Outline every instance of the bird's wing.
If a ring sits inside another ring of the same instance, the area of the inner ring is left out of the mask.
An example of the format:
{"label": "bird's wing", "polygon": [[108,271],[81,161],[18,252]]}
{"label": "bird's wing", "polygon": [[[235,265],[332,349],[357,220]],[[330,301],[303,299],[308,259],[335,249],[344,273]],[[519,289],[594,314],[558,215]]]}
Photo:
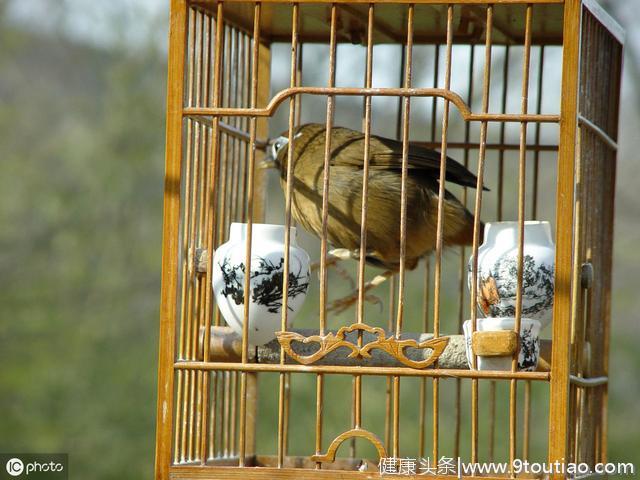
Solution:
{"label": "bird's wing", "polygon": [[[370,164],[372,168],[385,168],[398,169],[402,168],[402,142],[390,139],[379,137],[374,138],[380,147],[372,150],[371,162]],[[441,153],[422,146],[410,143],[407,157],[408,169],[424,170],[434,174],[438,178],[440,170]],[[476,187],[477,183],[477,177],[461,164],[452,158],[447,156],[446,163],[446,180],[463,186]]]}
{"label": "bird's wing", "polygon": [[[370,169],[385,169],[396,170],[402,168],[402,142],[382,137],[372,135],[370,146]],[[336,158],[341,165],[348,164],[362,168],[363,163],[364,135],[350,136],[346,138],[331,138],[339,141],[334,143],[340,146],[333,150],[332,155],[333,159],[332,164],[336,164]],[[440,152],[410,143],[407,159],[409,170],[420,170],[431,173],[436,179],[439,175],[440,167]],[[446,169],[446,180],[463,186],[476,187],[477,177],[455,160],[447,156]],[[334,132],[334,136],[342,137],[341,132]]]}

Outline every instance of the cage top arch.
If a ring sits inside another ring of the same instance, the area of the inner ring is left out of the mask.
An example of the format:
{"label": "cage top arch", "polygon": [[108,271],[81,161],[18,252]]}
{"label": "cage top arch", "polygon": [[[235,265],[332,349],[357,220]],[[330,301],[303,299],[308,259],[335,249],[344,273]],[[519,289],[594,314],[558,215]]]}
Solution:
{"label": "cage top arch", "polygon": [[[490,4],[494,5],[493,26],[493,44],[523,44],[525,31],[525,11],[528,3],[535,5],[532,21],[532,45],[562,45],[563,0],[495,0],[491,2],[483,0],[456,0],[445,3],[437,3],[431,0],[415,1],[414,44],[431,44],[444,43],[446,38],[447,4],[454,4],[453,43],[483,43],[485,39],[486,25],[485,7]],[[336,39],[340,43],[366,44],[367,10],[370,3],[376,4],[373,43],[404,43],[406,39],[407,11],[408,1],[398,0],[387,1],[337,0],[338,12]],[[299,42],[327,42],[330,37],[330,3],[319,0],[300,0],[301,9],[299,33]],[[291,41],[292,10],[290,1],[276,0],[262,1],[261,35],[266,43]],[[254,3],[241,0],[224,0],[225,21],[249,32],[253,29]],[[191,3],[214,14],[218,2],[211,0],[200,0]]]}

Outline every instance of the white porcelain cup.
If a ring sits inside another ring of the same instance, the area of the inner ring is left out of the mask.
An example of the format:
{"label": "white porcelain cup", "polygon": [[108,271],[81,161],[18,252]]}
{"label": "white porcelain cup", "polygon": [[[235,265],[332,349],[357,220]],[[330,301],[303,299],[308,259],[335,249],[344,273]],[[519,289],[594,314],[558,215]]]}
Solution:
{"label": "white porcelain cup", "polygon": [[[500,317],[505,318],[514,317],[517,303],[519,236],[518,222],[487,222],[484,231],[484,240],[478,251],[477,294],[479,314],[484,317]],[[523,277],[522,300],[522,317],[540,320],[543,327],[551,322],[554,296],[554,273],[555,247],[552,240],[550,223],[543,221],[525,221],[524,226]],[[473,257],[469,260],[468,271],[468,284],[471,291]]]}
{"label": "white porcelain cup", "polygon": [[[283,275],[285,251],[284,245],[285,227],[281,225],[252,224],[250,295],[248,340],[251,345],[262,345],[275,338],[275,332],[281,330],[283,297]],[[229,240],[216,250],[213,260],[212,283],[217,305],[227,323],[237,334],[242,335],[244,320],[245,302],[244,298],[247,224],[232,223]],[[310,279],[309,256],[303,249],[297,246],[296,229],[291,227],[290,236],[287,326],[291,322],[304,303]]]}

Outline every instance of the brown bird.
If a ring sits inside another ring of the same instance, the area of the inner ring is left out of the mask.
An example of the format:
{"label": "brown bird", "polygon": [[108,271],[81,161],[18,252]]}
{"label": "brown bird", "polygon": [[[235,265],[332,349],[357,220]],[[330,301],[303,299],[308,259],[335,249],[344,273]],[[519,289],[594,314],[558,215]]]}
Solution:
{"label": "brown bird", "polygon": [[[384,268],[391,274],[399,269],[402,154],[402,142],[377,136],[370,135],[370,146],[366,256],[367,263]],[[329,182],[328,241],[335,247],[346,249],[355,257],[360,246],[360,232],[365,138],[364,133],[341,127],[331,129],[330,175]],[[440,170],[440,153],[415,144],[410,144],[408,151],[406,246],[406,269],[414,269],[420,259],[435,250],[438,198],[438,182]],[[292,217],[307,230],[321,238],[322,231],[322,197],[326,127],[321,124],[305,124],[295,130],[293,140],[294,161],[293,166]],[[445,246],[466,245],[472,243],[474,217],[451,193],[445,190],[443,242]],[[272,141],[264,166],[273,166],[279,168],[282,188],[286,190],[286,175],[288,159],[288,131]],[[451,158],[446,159],[446,180],[467,187],[476,187],[477,178],[463,166]]]}

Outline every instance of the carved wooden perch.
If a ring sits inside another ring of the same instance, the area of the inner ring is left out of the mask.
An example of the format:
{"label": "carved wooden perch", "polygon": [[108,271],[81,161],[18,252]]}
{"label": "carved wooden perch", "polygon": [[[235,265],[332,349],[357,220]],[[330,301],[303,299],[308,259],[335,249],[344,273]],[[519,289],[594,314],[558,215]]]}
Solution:
{"label": "carved wooden perch", "polygon": [[[402,367],[406,365],[384,351],[376,348],[369,351],[370,357],[349,357],[354,350],[346,346],[340,346],[314,361],[313,365],[359,366],[372,367]],[[211,327],[209,347],[209,361],[228,362],[239,362],[241,358],[241,336],[237,334],[229,327]],[[465,350],[464,335],[447,335],[449,341],[438,358],[438,368],[447,369],[468,369]],[[274,364],[280,363],[280,344],[276,338],[267,344],[249,349],[249,361],[253,363]],[[319,344],[314,342],[309,343],[293,342],[292,347],[299,357],[312,357],[319,349]],[[403,351],[406,359],[415,362],[423,362],[430,358],[432,350],[427,349],[407,348]],[[433,333],[403,333],[400,340],[412,340],[420,344],[433,339]],[[541,358],[550,363],[551,355],[551,340],[540,340]],[[379,334],[362,331],[362,344],[375,343],[379,338]],[[318,335],[318,331],[310,329],[291,329],[292,332],[304,338]],[[344,341],[357,345],[358,331],[344,332]],[[198,345],[198,359],[203,361],[204,328],[201,327]],[[288,365],[300,363],[287,356],[285,361]],[[337,331],[331,331],[335,336]],[[392,334],[386,333],[387,337]]]}
{"label": "carved wooden perch", "polygon": [[[435,362],[443,352],[450,340],[448,336],[429,339],[419,342],[414,339],[396,339],[394,335],[387,335],[382,328],[374,327],[364,324],[354,324],[348,327],[341,327],[336,333],[330,332],[322,336],[318,335],[305,336],[295,332],[276,332],[276,337],[288,356],[297,362],[306,365],[316,363],[322,358],[343,347],[349,350],[348,358],[365,359],[371,358],[372,351],[381,350],[401,363],[412,368],[426,368]],[[309,354],[299,353],[294,346],[295,342],[304,344],[315,343],[320,347],[313,353]],[[359,345],[347,336],[355,332],[369,333],[375,337],[373,341],[364,341]],[[424,358],[417,361],[406,356],[407,348],[425,350],[429,352],[419,351],[416,356]]]}

